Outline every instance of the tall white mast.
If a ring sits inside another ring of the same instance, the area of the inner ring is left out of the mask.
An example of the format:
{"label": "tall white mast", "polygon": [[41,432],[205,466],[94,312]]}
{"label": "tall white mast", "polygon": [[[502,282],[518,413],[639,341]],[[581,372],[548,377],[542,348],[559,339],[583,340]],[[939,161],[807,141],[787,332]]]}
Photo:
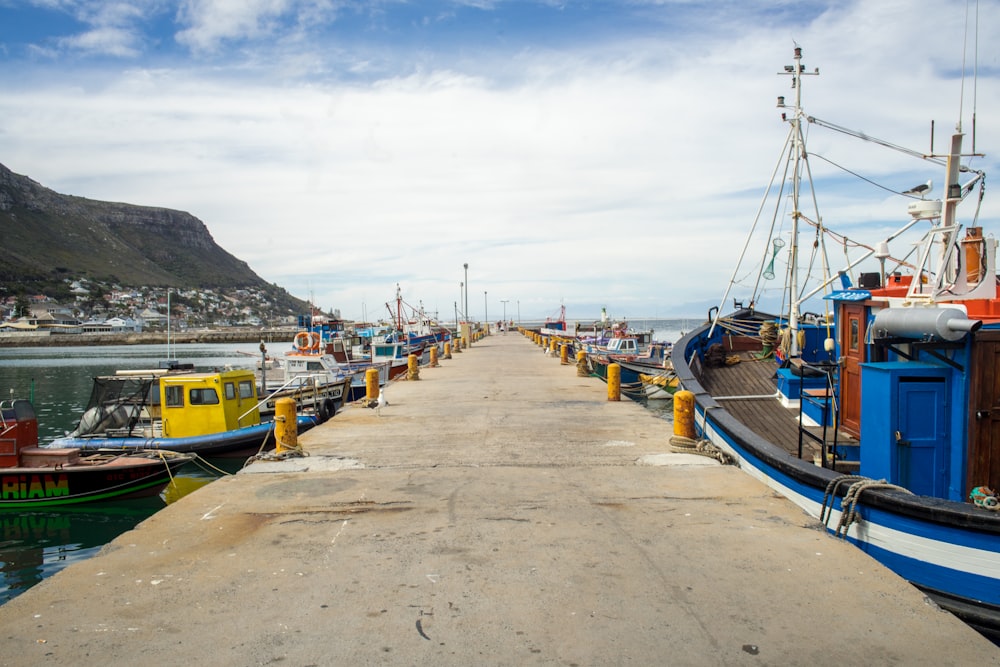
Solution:
{"label": "tall white mast", "polygon": [[795,92],[795,102],[793,115],[790,121],[792,125],[792,149],[793,153],[792,188],[792,217],[789,265],[789,303],[790,357],[799,356],[798,335],[799,323],[798,282],[798,230],[801,214],[799,205],[802,162],[805,158],[805,143],[802,125],[805,118],[802,106],[802,76],[819,75],[818,69],[811,73],[806,73],[801,62],[802,54],[801,47],[796,46],[794,50],[794,65],[784,67],[785,73],[792,75],[792,87]]}

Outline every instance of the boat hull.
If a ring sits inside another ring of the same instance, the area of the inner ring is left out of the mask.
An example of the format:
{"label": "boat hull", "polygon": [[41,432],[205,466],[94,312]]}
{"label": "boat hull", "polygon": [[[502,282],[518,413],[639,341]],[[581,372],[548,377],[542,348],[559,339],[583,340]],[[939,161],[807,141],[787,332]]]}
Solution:
{"label": "boat hull", "polygon": [[[206,456],[248,456],[264,449],[274,448],[273,421],[225,432],[205,435],[175,438],[167,437],[69,437],[57,439],[45,447],[54,448],[72,448],[88,451],[108,450],[121,451],[132,451],[163,450],[182,453],[190,453]],[[318,417],[307,415],[299,415],[297,421],[299,434],[320,423]]]}
{"label": "boat hull", "polygon": [[156,495],[165,487],[178,469],[193,460],[193,456],[174,454],[161,456],[154,454],[122,455],[118,451],[108,462],[91,465],[70,465],[59,467],[17,467],[0,469],[0,509],[32,509],[117,500]]}
{"label": "boat hull", "polygon": [[824,518],[825,529],[846,539],[928,594],[931,598],[993,640],[1000,641],[1000,513],[987,511],[968,504],[884,489],[867,490],[857,507],[858,519],[844,531],[839,531],[847,483],[831,494],[828,490],[841,474],[797,458],[741,423],[705,390],[692,370],[692,362],[709,344],[707,324],[682,338],[673,349],[673,365],[683,388],[694,394],[696,422],[700,435],[733,456],[741,469],[791,500],[816,519]]}

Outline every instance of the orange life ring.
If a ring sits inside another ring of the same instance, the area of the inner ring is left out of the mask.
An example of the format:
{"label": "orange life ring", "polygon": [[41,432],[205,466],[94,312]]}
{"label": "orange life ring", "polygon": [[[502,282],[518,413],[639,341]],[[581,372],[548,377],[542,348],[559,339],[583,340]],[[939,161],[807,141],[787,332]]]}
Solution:
{"label": "orange life ring", "polygon": [[296,349],[301,351],[309,349],[311,336],[310,332],[303,331],[296,334],[293,343]]}
{"label": "orange life ring", "polygon": [[310,332],[309,336],[311,344],[309,349],[313,351],[317,351],[320,349],[321,339],[321,335],[317,332]]}

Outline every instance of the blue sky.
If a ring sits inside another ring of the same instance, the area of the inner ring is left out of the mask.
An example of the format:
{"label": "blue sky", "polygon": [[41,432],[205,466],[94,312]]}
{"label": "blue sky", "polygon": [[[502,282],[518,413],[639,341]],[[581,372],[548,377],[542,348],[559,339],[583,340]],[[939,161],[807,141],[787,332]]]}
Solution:
{"label": "blue sky", "polygon": [[[452,318],[468,262],[471,317],[500,316],[503,300],[525,318],[551,316],[565,303],[570,319],[593,319],[604,306],[613,317],[700,316],[722,296],[788,131],[774,105],[777,95],[791,96],[788,78],[776,76],[800,44],[807,69],[819,67],[822,75],[804,80],[807,110],[816,116],[918,150],[928,150],[931,119],[938,149],[961,113],[968,122],[975,99],[978,151],[991,152],[998,144],[998,46],[989,36],[1000,34],[1000,1],[980,1],[978,60],[974,60],[974,33],[965,46],[966,70],[978,65],[978,83],[960,81],[967,18],[978,6],[950,0],[787,2],[660,0],[621,2],[488,1],[422,2],[307,0],[0,0],[0,163],[62,193],[184,210],[203,220],[217,242],[269,281],[352,318],[380,316],[399,282],[406,299]],[[890,193],[941,175],[939,168],[810,127],[810,149],[830,161],[813,160],[825,223],[872,244],[904,221],[907,199]],[[883,187],[852,185],[830,162],[863,174]],[[997,221],[997,204],[987,200],[980,217],[987,227]],[[988,171],[995,155],[973,161]]]}

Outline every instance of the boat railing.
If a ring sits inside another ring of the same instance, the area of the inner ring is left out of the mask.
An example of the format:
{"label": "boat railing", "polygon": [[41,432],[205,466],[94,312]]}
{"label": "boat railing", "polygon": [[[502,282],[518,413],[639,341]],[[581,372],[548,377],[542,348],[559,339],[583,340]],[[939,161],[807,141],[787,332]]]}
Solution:
{"label": "boat railing", "polygon": [[318,390],[318,385],[317,376],[313,375],[306,376],[304,375],[299,375],[288,380],[261,399],[251,408],[239,416],[239,420],[241,421],[254,411],[266,406],[269,400],[273,400],[275,396],[290,388],[294,385],[298,385],[298,389],[303,387],[303,379],[307,379],[311,380],[311,385]]}
{"label": "boat railing", "polygon": [[[835,377],[840,366],[835,362],[803,362],[800,367],[799,380],[799,413],[798,458],[802,460],[804,440],[808,438],[820,446],[820,467],[827,467],[828,456],[831,456],[830,468],[835,470],[838,444],[839,416]],[[820,433],[815,433],[807,429],[804,419],[807,403],[815,406],[820,416]],[[824,377],[825,381],[823,388],[810,389],[806,387],[805,378],[809,376]],[[833,431],[833,443],[828,443],[828,432],[831,427]]]}

